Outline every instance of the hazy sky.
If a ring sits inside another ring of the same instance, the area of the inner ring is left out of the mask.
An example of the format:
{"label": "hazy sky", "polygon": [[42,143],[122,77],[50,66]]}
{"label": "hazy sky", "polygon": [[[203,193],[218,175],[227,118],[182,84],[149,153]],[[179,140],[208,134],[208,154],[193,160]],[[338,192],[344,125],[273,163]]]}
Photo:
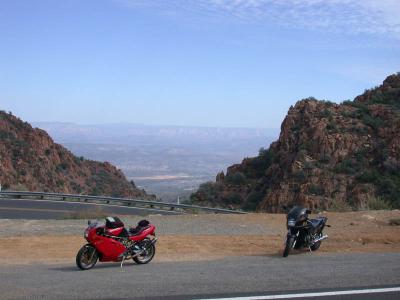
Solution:
{"label": "hazy sky", "polygon": [[338,102],[349,99],[378,84],[389,74],[400,71],[400,1],[396,0],[193,0],[25,0],[0,0],[0,109],[10,111],[27,121],[66,121],[78,123],[96,123],[127,122],[170,125],[248,127],[279,127],[289,107],[298,100],[309,96]]}

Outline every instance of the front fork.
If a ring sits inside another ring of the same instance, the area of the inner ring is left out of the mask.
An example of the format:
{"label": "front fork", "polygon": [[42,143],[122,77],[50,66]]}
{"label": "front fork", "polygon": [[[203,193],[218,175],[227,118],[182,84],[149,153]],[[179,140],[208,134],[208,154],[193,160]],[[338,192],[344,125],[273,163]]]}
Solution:
{"label": "front fork", "polygon": [[285,240],[285,244],[284,242],[285,246],[286,244],[290,239],[290,238],[294,238],[294,241],[292,245],[291,244],[291,248],[294,248],[296,244],[298,236],[299,236],[299,231],[295,232],[297,233],[292,232],[290,228],[289,227],[288,232]]}

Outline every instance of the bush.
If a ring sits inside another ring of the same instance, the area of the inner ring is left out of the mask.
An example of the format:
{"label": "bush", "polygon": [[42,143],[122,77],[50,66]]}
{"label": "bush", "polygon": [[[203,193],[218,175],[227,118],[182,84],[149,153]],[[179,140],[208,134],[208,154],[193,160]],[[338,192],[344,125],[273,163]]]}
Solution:
{"label": "bush", "polygon": [[226,204],[241,204],[243,201],[242,196],[236,193],[234,193],[227,196],[222,199]]}
{"label": "bush", "polygon": [[373,117],[368,114],[366,114],[362,116],[362,120],[364,124],[371,127],[375,130],[376,130],[383,126],[384,122],[383,120],[377,117]]}
{"label": "bush", "polygon": [[363,183],[374,183],[378,181],[381,176],[376,170],[372,170],[370,171],[365,171],[356,178],[357,181]]}
{"label": "bush", "polygon": [[338,129],[336,124],[334,123],[336,122],[331,121],[333,122],[329,122],[326,127],[326,129],[332,133],[335,132],[337,132]]}
{"label": "bush", "polygon": [[273,152],[269,149],[267,149],[261,148],[259,151],[259,155],[251,160],[251,166],[254,171],[255,175],[255,177],[260,177],[264,175],[266,170],[269,168],[274,160],[275,156]]}
{"label": "bush", "polygon": [[369,198],[367,201],[367,205],[368,209],[373,210],[389,210],[391,209],[391,205],[386,201],[379,197],[375,198]]}
{"label": "bush", "polygon": [[225,177],[225,182],[235,185],[241,185],[246,183],[246,177],[243,173],[239,172],[235,172],[235,173],[229,175]]}
{"label": "bush", "polygon": [[320,102],[324,103],[326,106],[330,107],[335,106],[335,103],[329,100],[321,100]]}
{"label": "bush", "polygon": [[[217,188],[215,183],[211,182],[205,182],[199,186],[199,188],[197,192],[200,196],[201,194],[201,199],[207,201],[214,201],[216,197],[217,193]],[[191,200],[194,201],[196,201],[196,194],[192,194],[191,196]]]}
{"label": "bush", "polygon": [[352,159],[347,159],[349,158],[345,159],[340,163],[335,166],[334,171],[337,173],[350,174],[354,174],[358,172],[360,168],[360,167],[356,161]]}
{"label": "bush", "polygon": [[294,171],[293,176],[294,180],[299,183],[303,183],[305,181],[307,177],[306,173],[303,170],[299,170],[295,172]]}
{"label": "bush", "polygon": [[309,194],[318,195],[324,195],[325,193],[325,191],[323,187],[319,185],[317,185],[313,184],[309,186],[308,191]]}
{"label": "bush", "polygon": [[260,192],[256,191],[253,191],[247,196],[245,205],[244,205],[243,209],[249,211],[255,211],[262,200],[264,196],[264,194]]}
{"label": "bush", "polygon": [[327,118],[332,117],[332,112],[328,109],[325,108],[325,109],[320,112],[319,115],[322,118]]}
{"label": "bush", "polygon": [[333,202],[331,206],[330,206],[328,210],[331,211],[342,212],[351,211],[352,209],[352,208],[348,203],[344,202],[336,201],[337,202]]}
{"label": "bush", "polygon": [[325,164],[329,163],[331,159],[330,155],[324,154],[320,155],[320,156],[318,161],[323,164]]}

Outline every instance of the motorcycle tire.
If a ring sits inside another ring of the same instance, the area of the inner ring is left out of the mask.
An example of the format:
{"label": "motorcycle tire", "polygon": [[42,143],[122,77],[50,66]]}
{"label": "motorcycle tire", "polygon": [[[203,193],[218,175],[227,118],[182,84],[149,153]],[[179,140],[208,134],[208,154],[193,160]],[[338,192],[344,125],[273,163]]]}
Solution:
{"label": "motorcycle tire", "polygon": [[96,264],[98,260],[98,255],[97,251],[92,245],[88,244],[82,247],[78,252],[76,258],[76,263],[78,267],[82,270],[88,270],[94,267]]}
{"label": "motorcycle tire", "polygon": [[293,246],[294,241],[294,237],[289,237],[291,238],[288,238],[286,242],[284,251],[283,252],[283,257],[287,257],[288,256],[290,251]]}
{"label": "motorcycle tire", "polygon": [[[314,243],[314,244],[310,246],[311,251],[315,251],[319,249],[322,242],[320,241],[316,243]],[[321,237],[322,235],[322,233],[319,233],[318,237]]]}
{"label": "motorcycle tire", "polygon": [[140,255],[132,258],[138,264],[146,264],[150,262],[153,258],[155,254],[156,249],[154,244],[150,243],[152,244],[147,245],[144,255]]}

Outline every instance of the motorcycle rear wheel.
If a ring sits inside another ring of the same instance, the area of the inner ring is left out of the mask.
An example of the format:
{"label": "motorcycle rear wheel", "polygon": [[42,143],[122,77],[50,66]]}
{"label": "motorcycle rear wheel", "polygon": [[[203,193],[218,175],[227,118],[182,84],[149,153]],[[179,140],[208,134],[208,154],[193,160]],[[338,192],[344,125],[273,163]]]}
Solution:
{"label": "motorcycle rear wheel", "polygon": [[153,258],[155,254],[156,248],[155,250],[155,246],[150,240],[146,242],[149,244],[147,244],[143,253],[142,254],[132,258],[138,264],[146,264],[150,262]]}
{"label": "motorcycle rear wheel", "polygon": [[[320,241],[317,242],[310,246],[310,249],[313,251],[315,251],[319,249],[322,242]],[[322,232],[318,234],[318,237],[321,237],[322,236]]]}
{"label": "motorcycle rear wheel", "polygon": [[98,255],[97,251],[92,245],[88,244],[82,247],[78,252],[76,258],[76,263],[78,267],[82,270],[88,270],[94,267],[96,264],[98,260]]}
{"label": "motorcycle rear wheel", "polygon": [[283,257],[287,257],[288,256],[290,251],[293,246],[294,241],[294,237],[289,237],[291,238],[288,238],[286,242],[284,251],[283,252]]}

